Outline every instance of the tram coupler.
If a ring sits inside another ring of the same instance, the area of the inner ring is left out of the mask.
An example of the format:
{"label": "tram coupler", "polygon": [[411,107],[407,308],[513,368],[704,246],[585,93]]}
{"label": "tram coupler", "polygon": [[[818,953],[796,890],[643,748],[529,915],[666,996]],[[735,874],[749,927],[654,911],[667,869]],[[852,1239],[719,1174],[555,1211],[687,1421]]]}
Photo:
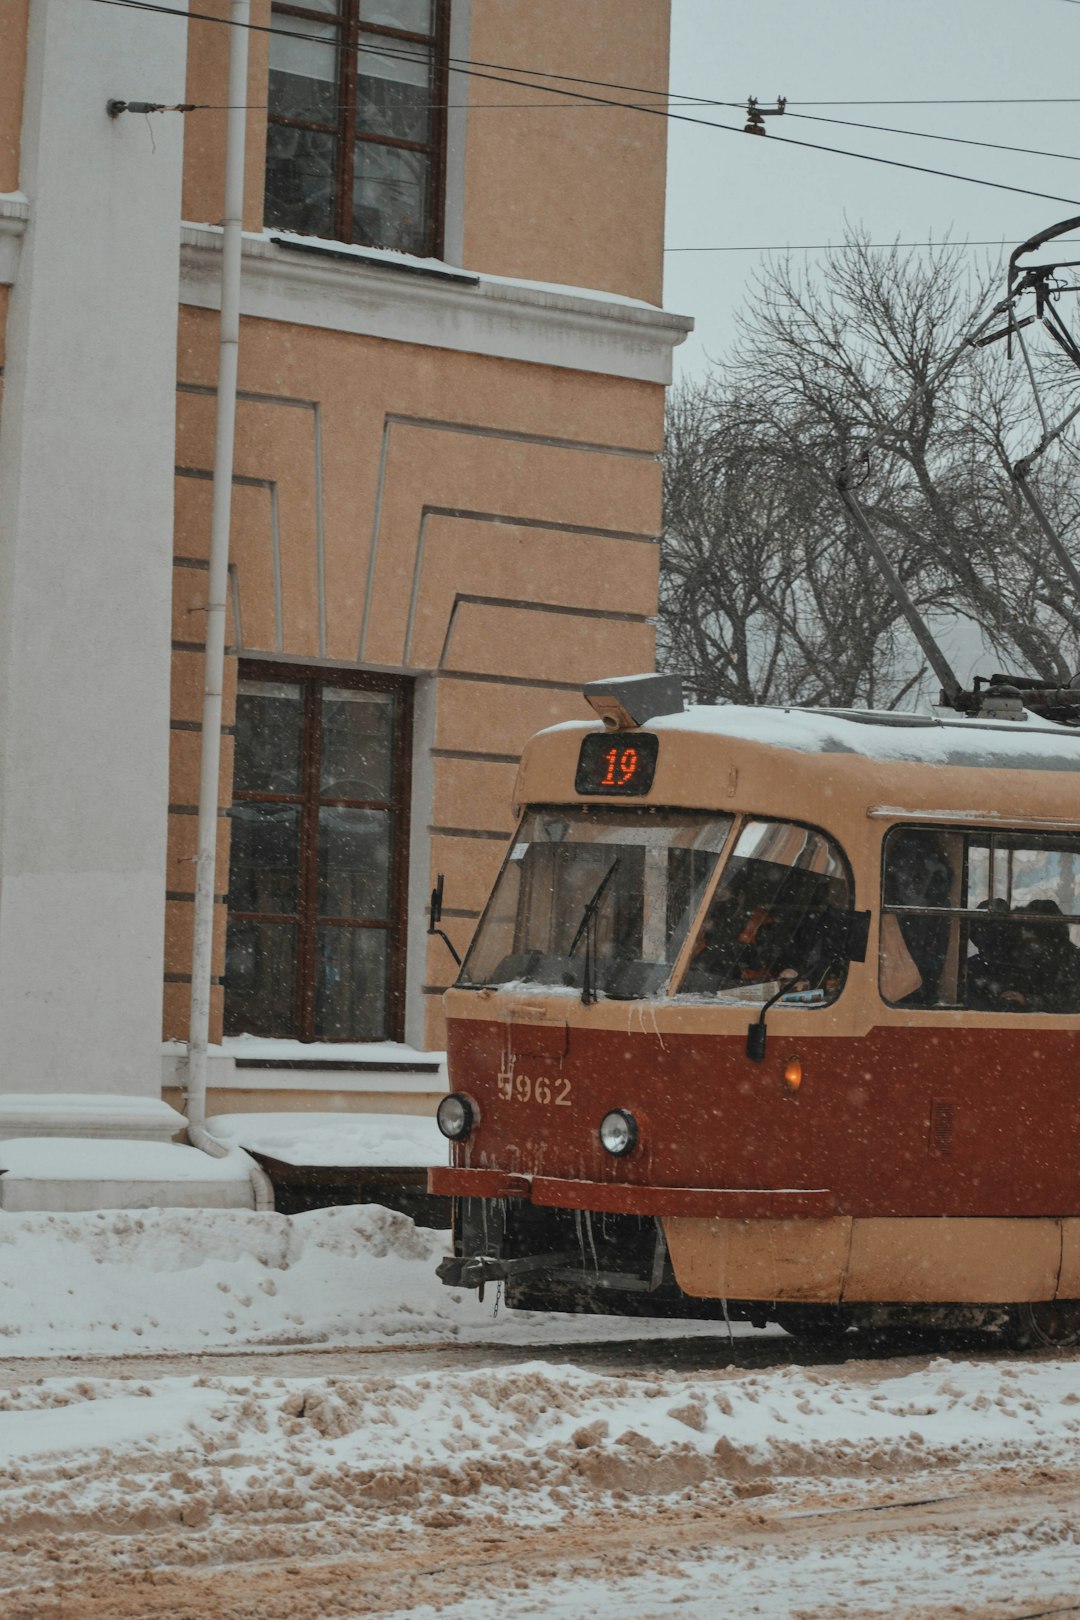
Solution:
{"label": "tram coupler", "polygon": [[577,1260],[577,1256],[569,1252],[547,1253],[506,1259],[494,1256],[447,1257],[436,1267],[436,1274],[447,1287],[481,1288],[488,1282],[500,1282],[514,1279],[525,1274],[555,1269]]}

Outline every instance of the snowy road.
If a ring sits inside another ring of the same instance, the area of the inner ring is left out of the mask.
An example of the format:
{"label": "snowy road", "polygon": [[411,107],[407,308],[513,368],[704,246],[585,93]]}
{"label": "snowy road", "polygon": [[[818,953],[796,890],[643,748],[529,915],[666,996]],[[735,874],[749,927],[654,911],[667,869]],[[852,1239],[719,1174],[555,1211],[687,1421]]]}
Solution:
{"label": "snowy road", "polygon": [[[42,1379],[34,1362],[0,1402],[0,1588],[11,1620],[43,1616],[255,1620],[350,1620],[362,1616],[497,1620],[504,1615],[658,1617],[672,1606],[693,1616],[1019,1616],[1080,1611],[1080,1404],[1076,1361],[903,1359],[814,1367],[607,1375],[522,1354],[478,1367],[479,1346],[442,1352],[389,1352],[378,1372],[328,1370],[336,1354],[260,1354],[255,1375],[203,1370],[170,1375],[129,1364],[125,1376]],[[439,1363],[425,1371],[405,1370],[416,1356]]]}
{"label": "snowy road", "polygon": [[300,1216],[21,1217],[0,1223],[0,1605],[5,1620],[336,1620],[495,1620],[528,1615],[550,1620],[658,1620],[672,1611],[699,1620],[857,1620],[874,1615],[896,1620],[1019,1620],[1080,1613],[1080,1358],[941,1351],[871,1360],[852,1339],[845,1360],[815,1362],[782,1336],[739,1335],[732,1346],[700,1326],[661,1325],[658,1341],[642,1341],[642,1324],[510,1316],[438,1287],[431,1274],[442,1240],[378,1209]]}

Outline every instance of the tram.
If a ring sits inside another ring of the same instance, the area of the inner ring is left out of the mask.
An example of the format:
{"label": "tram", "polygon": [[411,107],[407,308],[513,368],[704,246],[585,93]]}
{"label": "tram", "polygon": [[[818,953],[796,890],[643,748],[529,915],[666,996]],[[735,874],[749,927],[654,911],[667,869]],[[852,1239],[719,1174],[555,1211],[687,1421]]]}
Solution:
{"label": "tram", "polygon": [[1080,1324],[1080,731],[1024,708],[1014,688],[968,717],[806,708],[689,707],[671,677],[639,677],[587,687],[596,722],[562,724],[533,737],[521,759],[515,795],[521,820],[446,1005],[450,1092],[438,1109],[451,1163],[429,1171],[429,1190],[453,1198],[454,1248],[439,1274],[453,1288],[501,1284],[509,1307],[770,1321],[809,1336],[896,1322],[1000,1328],[1022,1342],[1074,1343]]}

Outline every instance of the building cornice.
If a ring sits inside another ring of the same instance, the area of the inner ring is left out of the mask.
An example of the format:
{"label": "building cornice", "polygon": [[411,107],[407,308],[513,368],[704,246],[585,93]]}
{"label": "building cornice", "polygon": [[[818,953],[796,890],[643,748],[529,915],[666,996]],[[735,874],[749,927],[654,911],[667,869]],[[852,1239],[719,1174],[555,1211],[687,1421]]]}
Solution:
{"label": "building cornice", "polygon": [[[303,325],[390,340],[665,384],[671,381],[672,353],[693,327],[692,319],[614,295],[490,276],[388,254],[246,233],[243,239],[241,313],[247,317]],[[211,226],[186,224],[181,227],[181,304],[216,310],[219,306],[221,230]]]}
{"label": "building cornice", "polygon": [[21,192],[11,193],[0,193],[0,285],[10,285],[14,283],[21,238],[24,234],[29,216],[29,201]]}

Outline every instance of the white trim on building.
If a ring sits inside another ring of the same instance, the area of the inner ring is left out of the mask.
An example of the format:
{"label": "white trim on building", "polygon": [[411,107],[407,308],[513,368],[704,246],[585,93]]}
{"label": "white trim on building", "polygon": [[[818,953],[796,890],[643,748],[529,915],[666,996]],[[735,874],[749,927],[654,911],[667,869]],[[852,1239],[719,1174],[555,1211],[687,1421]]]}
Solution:
{"label": "white trim on building", "polygon": [[[616,295],[463,271],[437,261],[409,260],[407,256],[267,232],[244,234],[241,310],[245,316],[662,384],[672,381],[672,353],[693,327],[693,319]],[[220,283],[221,230],[217,227],[187,223],[181,230],[181,303],[216,310]]]}
{"label": "white trim on building", "polygon": [[185,93],[186,34],[153,16],[60,0],[35,0],[30,10],[18,192],[0,199],[0,262],[14,283],[8,315],[0,451],[0,941],[0,1076],[9,1092],[159,1094],[163,893],[168,775],[175,362],[183,134],[181,122],[109,117],[108,100],[134,94],[171,105]]}

